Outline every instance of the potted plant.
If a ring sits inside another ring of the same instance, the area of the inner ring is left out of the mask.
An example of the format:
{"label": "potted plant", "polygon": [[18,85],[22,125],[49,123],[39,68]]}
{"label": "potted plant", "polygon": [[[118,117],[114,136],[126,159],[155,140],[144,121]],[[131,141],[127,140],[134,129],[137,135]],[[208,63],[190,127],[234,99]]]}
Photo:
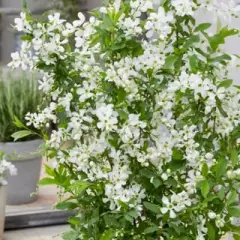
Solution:
{"label": "potted plant", "polygon": [[[25,32],[22,50],[12,55],[13,59],[10,65],[18,68],[20,64],[26,68],[38,70],[46,76],[44,95],[54,98],[47,108],[49,115],[44,115],[46,108],[30,115],[30,122],[40,130],[53,118],[59,127],[50,136],[45,138],[48,161],[56,161],[54,165],[45,167],[49,177],[41,180],[39,184],[57,184],[61,191],[69,194],[68,198],[57,204],[57,208],[70,210],[75,209],[76,216],[69,220],[73,230],[62,237],[70,240],[88,239],[185,240],[219,240],[228,232],[232,232],[235,239],[239,239],[240,229],[235,223],[234,218],[240,216],[239,200],[240,168],[239,154],[240,120],[240,87],[233,84],[230,75],[230,68],[238,66],[238,56],[225,52],[222,47],[227,37],[239,35],[239,30],[229,28],[225,21],[237,14],[238,7],[231,1],[187,0],[162,0],[158,9],[154,10],[151,0],[108,1],[107,6],[93,12],[93,16],[86,23],[83,15],[79,12],[79,19],[71,23],[61,19],[60,14],[51,15],[42,22],[33,18],[29,13],[22,12],[21,17],[15,20],[17,30]],[[197,10],[208,11],[218,20],[217,32],[210,32],[210,27],[215,23],[198,22],[194,19]],[[68,140],[74,140],[63,150],[62,145]],[[33,48],[37,50],[32,58],[28,53]],[[72,40],[76,42],[73,49]]]}
{"label": "potted plant", "polygon": [[[0,150],[6,153],[6,158],[18,168],[18,175],[9,179],[8,186],[8,193],[7,204],[22,204],[34,201],[38,196],[31,194],[36,191],[40,174],[42,157],[39,148],[42,142],[40,138],[37,134],[29,135],[31,133],[31,129],[21,131],[17,134],[14,134],[26,121],[25,117],[28,112],[36,111],[39,104],[42,104],[42,97],[38,90],[38,85],[34,75],[21,72],[4,72],[0,81]],[[24,138],[16,142],[13,139],[17,140],[20,136]]]}
{"label": "potted plant", "polygon": [[4,224],[5,212],[5,208],[7,193],[7,175],[9,171],[10,175],[16,175],[17,171],[17,170],[14,165],[7,161],[6,160],[3,153],[0,153],[0,239],[3,239]]}

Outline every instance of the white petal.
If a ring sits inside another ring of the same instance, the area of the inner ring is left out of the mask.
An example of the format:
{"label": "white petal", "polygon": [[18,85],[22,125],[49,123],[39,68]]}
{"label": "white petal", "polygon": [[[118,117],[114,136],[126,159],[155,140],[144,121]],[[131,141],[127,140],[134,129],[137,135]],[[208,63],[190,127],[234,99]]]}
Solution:
{"label": "white petal", "polygon": [[167,213],[169,209],[165,207],[164,207],[160,209],[163,214],[166,214]]}
{"label": "white petal", "polygon": [[165,205],[169,205],[169,199],[165,196],[163,196],[162,201]]}
{"label": "white petal", "polygon": [[175,212],[172,210],[170,210],[170,218],[175,218],[176,216]]}

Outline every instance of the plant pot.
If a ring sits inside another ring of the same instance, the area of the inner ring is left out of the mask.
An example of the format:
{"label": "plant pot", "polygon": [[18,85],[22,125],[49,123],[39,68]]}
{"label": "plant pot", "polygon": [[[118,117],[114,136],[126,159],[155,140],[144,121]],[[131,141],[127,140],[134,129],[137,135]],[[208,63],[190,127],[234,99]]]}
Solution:
{"label": "plant pot", "polygon": [[37,188],[37,184],[39,180],[41,168],[42,158],[39,148],[43,140],[34,140],[32,141],[20,142],[12,143],[14,142],[8,143],[0,143],[0,151],[6,152],[8,160],[14,164],[18,171],[18,173],[16,176],[12,176],[8,178],[7,203],[7,204],[12,205],[17,205],[31,203],[37,199],[37,194],[35,193]]}
{"label": "plant pot", "polygon": [[4,239],[3,238],[4,226],[5,217],[5,213],[6,197],[7,193],[6,188],[8,187],[4,186],[0,186],[0,240]]}

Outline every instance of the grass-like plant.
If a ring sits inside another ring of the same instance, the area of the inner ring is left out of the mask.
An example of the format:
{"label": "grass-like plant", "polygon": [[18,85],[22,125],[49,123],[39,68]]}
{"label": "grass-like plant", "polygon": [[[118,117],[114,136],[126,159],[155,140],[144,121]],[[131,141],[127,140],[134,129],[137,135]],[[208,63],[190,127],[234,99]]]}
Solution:
{"label": "grass-like plant", "polygon": [[[17,117],[22,123],[25,123],[25,115],[29,112],[35,112],[37,109],[39,104],[41,104],[43,100],[42,95],[40,91],[38,91],[38,82],[35,74],[29,73],[28,74],[21,72],[10,72],[4,73],[2,72],[0,76],[0,142],[10,142],[14,139],[10,136],[19,130],[19,129],[14,122]],[[37,135],[30,135],[22,139],[22,141],[31,140],[37,138]]]}

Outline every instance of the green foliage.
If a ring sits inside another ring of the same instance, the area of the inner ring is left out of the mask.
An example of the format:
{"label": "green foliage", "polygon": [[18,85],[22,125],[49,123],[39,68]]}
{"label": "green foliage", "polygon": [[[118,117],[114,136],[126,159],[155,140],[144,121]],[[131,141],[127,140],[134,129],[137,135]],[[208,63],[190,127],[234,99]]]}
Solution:
{"label": "green foliage", "polygon": [[29,74],[21,72],[8,72],[1,74],[0,85],[0,142],[10,142],[24,137],[23,141],[24,140],[29,140],[38,138],[39,136],[35,135],[32,127],[29,129],[22,130],[21,132],[17,132],[21,129],[24,129],[26,124],[25,115],[29,112],[36,112],[39,105],[43,104],[43,99],[42,95],[38,90],[38,81],[37,77],[33,74]]}

